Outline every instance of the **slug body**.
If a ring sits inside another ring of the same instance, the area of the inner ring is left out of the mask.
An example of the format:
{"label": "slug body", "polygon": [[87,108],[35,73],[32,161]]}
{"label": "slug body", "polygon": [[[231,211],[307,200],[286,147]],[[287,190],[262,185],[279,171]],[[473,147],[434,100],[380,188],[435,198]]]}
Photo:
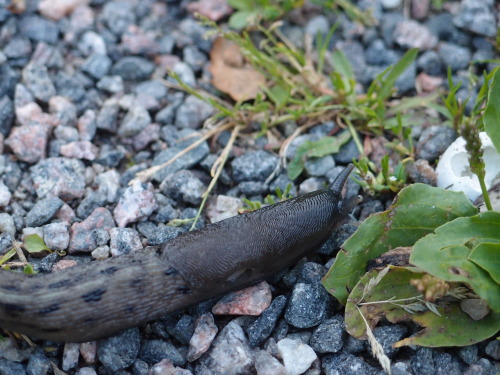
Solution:
{"label": "slug body", "polygon": [[292,264],[302,257],[317,249],[328,239],[332,232],[345,218],[356,203],[356,197],[343,202],[340,191],[353,167],[347,167],[329,188],[310,193],[251,212],[208,225],[202,229],[186,233],[166,243],[159,252],[138,252],[48,274],[26,275],[8,271],[0,271],[0,327],[39,338],[57,341],[82,342],[103,338],[130,327],[136,326],[196,303],[255,283]]}

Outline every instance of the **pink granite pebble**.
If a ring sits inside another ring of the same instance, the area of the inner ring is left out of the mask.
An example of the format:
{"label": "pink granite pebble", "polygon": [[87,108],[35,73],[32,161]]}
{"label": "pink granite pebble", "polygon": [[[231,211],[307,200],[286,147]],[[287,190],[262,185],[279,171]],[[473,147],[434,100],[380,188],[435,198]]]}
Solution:
{"label": "pink granite pebble", "polygon": [[212,308],[212,312],[216,315],[246,315],[257,316],[261,314],[264,310],[268,308],[272,300],[272,295],[270,287],[267,282],[264,281],[258,284],[229,294],[224,297]]}

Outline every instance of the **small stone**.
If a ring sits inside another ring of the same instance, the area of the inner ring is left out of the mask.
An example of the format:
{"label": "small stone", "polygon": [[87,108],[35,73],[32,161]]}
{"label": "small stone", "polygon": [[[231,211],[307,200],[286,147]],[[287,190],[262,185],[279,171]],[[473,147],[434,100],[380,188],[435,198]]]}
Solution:
{"label": "small stone", "polygon": [[461,1],[461,8],[453,21],[456,26],[463,28],[474,33],[490,37],[495,37],[497,33],[495,14],[493,10],[489,5],[487,1],[467,0]]}
{"label": "small stone", "polygon": [[258,350],[255,355],[255,368],[257,372],[257,375],[288,375],[287,369],[275,358],[267,352],[263,350]]}
{"label": "small stone", "polygon": [[57,141],[66,142],[71,142],[78,141],[79,139],[79,135],[77,129],[73,127],[60,125],[54,129],[54,135],[57,140]]}
{"label": "small stone", "polygon": [[218,301],[216,305],[212,309],[212,313],[216,315],[246,315],[259,316],[264,310],[268,308],[271,303],[272,297],[271,289],[268,283],[264,281],[256,285],[234,292],[228,294]]}
{"label": "small stone", "polygon": [[480,320],[490,313],[489,307],[486,301],[481,299],[465,299],[460,302],[460,306],[462,310],[468,314],[473,320]]}
{"label": "small stone", "polygon": [[98,358],[105,368],[110,373],[116,373],[130,366],[136,359],[139,353],[140,345],[140,336],[138,328],[131,328],[107,339],[100,341],[98,347]]}
{"label": "small stone", "polygon": [[305,164],[305,170],[308,175],[312,177],[318,177],[326,175],[326,173],[335,167],[335,163],[334,159],[332,155],[328,155],[318,158],[312,158],[307,160]]}
{"label": "small stone", "polygon": [[496,340],[494,340],[489,342],[485,348],[485,353],[492,358],[497,361],[499,361],[500,359],[500,341]]}
{"label": "small stone", "polygon": [[109,258],[110,254],[110,250],[109,246],[105,245],[104,246],[100,246],[91,252],[92,257],[97,260],[103,260]]}
{"label": "small stone", "polygon": [[313,334],[310,340],[309,344],[314,351],[318,353],[336,353],[342,349],[343,344],[344,328],[345,330],[344,319],[340,316],[337,315],[333,318],[326,320],[313,330]]}
{"label": "small stone", "polygon": [[69,200],[83,197],[85,191],[84,166],[81,160],[65,158],[49,158],[40,161],[30,169],[34,187],[39,198],[42,198],[49,195],[56,196],[64,200]]}
{"label": "small stone", "polygon": [[10,192],[8,187],[0,180],[0,207],[5,207],[9,204],[12,197],[12,195]]}
{"label": "small stone", "polygon": [[[189,65],[180,61],[174,63],[172,68],[172,72],[178,75],[181,81],[185,84],[192,87],[196,87],[196,79],[195,75],[193,71]],[[195,101],[193,99],[193,103],[197,103],[201,105],[201,101],[206,105],[200,98]],[[184,116],[187,113],[183,113]]]}
{"label": "small stone", "polygon": [[105,196],[108,203],[114,203],[116,200],[118,195],[118,191],[120,187],[120,176],[116,170],[111,169],[107,171],[99,174],[95,177],[95,182],[98,186],[98,191]]}
{"label": "small stone", "polygon": [[[182,169],[188,169],[197,164],[206,157],[209,152],[208,144],[204,141],[199,145],[174,161],[174,162],[163,168],[154,175],[154,179],[157,181],[163,181],[168,176]],[[199,140],[199,136],[197,135],[175,142],[171,147],[166,150],[162,151],[155,156],[152,162],[153,166],[165,163],[191,144]],[[179,139],[181,139],[193,134],[193,130],[187,129],[178,132]]]}
{"label": "small stone", "polygon": [[416,20],[420,20],[425,19],[428,15],[430,10],[431,0],[412,0],[411,3],[411,18],[412,18]]}
{"label": "small stone", "polygon": [[42,199],[38,200],[33,207],[26,216],[26,225],[29,227],[36,227],[41,226],[49,221],[56,215],[57,211],[61,208],[64,203],[60,198],[56,197],[49,197]]}
{"label": "small stone", "polygon": [[41,14],[46,17],[55,20],[60,20],[65,17],[69,14],[73,12],[78,6],[85,5],[90,1],[88,0],[42,0],[38,5],[38,9]]}
{"label": "small stone", "polygon": [[33,64],[28,64],[23,70],[23,82],[26,86],[33,94],[35,98],[43,102],[47,103],[52,97],[56,95],[56,91],[53,83],[49,75],[46,67],[41,65]]}
{"label": "small stone", "polygon": [[360,357],[341,352],[339,353],[325,355],[322,359],[322,369],[325,375],[350,375],[354,374],[359,375],[371,375],[380,373],[380,370],[369,365]]}
{"label": "small stone", "polygon": [[446,66],[450,67],[453,72],[458,70],[467,68],[469,66],[471,59],[471,53],[469,49],[452,43],[441,43],[438,49],[438,53],[444,64]]}
{"label": "small stone", "polygon": [[55,23],[44,18],[39,16],[26,16],[21,18],[19,23],[21,34],[35,41],[40,42],[45,42],[51,44],[55,44],[58,39],[59,29]]}
{"label": "small stone", "polygon": [[76,367],[77,367],[78,363],[79,355],[79,350],[80,344],[76,343],[65,343],[64,346],[62,365],[62,370],[64,371],[68,371]]}
{"label": "small stone", "polygon": [[32,53],[32,47],[31,43],[29,39],[25,37],[18,37],[14,36],[4,47],[3,50],[7,58],[12,59],[18,59],[29,58]]}
{"label": "small stone", "polygon": [[406,169],[409,176],[414,182],[419,183],[424,183],[432,186],[436,186],[437,176],[435,170],[430,166],[428,160],[420,159],[413,162],[408,163]]}
{"label": "small stone", "polygon": [[278,352],[283,361],[285,367],[288,375],[298,375],[305,372],[318,357],[311,347],[297,340],[293,340],[286,338],[277,343]]}
{"label": "small stone", "polygon": [[278,159],[275,155],[262,150],[257,150],[248,152],[234,159],[231,164],[233,171],[233,179],[238,182],[255,180],[260,181],[264,181],[272,173],[276,166]]}
{"label": "small stone", "polygon": [[170,359],[174,365],[179,366],[183,366],[185,363],[185,359],[174,346],[170,342],[166,342],[161,340],[145,340],[142,345],[140,350],[139,357],[142,360],[148,363],[155,363],[159,362],[164,359]]}
{"label": "small stone", "polygon": [[51,366],[50,360],[48,359],[42,348],[36,350],[30,355],[28,363],[26,367],[26,370],[29,375],[46,374],[48,373]]}
{"label": "small stone", "polygon": [[149,79],[154,69],[154,64],[148,60],[144,58],[136,56],[126,56],[121,58],[115,63],[111,69],[111,74],[120,76],[123,80],[128,81],[140,81]]}
{"label": "small stone", "polygon": [[212,349],[201,357],[196,373],[202,374],[204,370],[209,374],[217,374],[234,375],[247,373],[251,373],[254,361],[253,354],[242,329],[235,321],[231,321],[225,326],[213,342]]}
{"label": "small stone", "polygon": [[191,338],[189,342],[189,348],[186,359],[191,363],[199,358],[208,350],[218,331],[218,329],[214,322],[213,315],[207,312],[203,314],[196,320],[194,333]]}
{"label": "small stone", "polygon": [[94,137],[97,129],[96,116],[96,112],[88,108],[79,118],[77,122],[77,127],[81,141],[91,141]]}
{"label": "small stone", "polygon": [[133,3],[117,1],[110,1],[106,2],[102,10],[101,17],[102,21],[108,26],[109,30],[117,36],[121,36],[131,25],[135,24],[136,20],[136,16]]}
{"label": "small stone", "polygon": [[446,126],[431,126],[424,130],[421,135],[416,146],[416,158],[428,160],[430,162],[434,162],[448,147],[457,137],[456,131],[450,127]]}
{"label": "small stone", "polygon": [[281,295],[275,298],[267,309],[263,311],[260,317],[256,319],[254,323],[248,327],[247,331],[251,347],[255,347],[261,345],[264,341],[268,339],[275,327],[277,322],[283,311],[286,305],[287,300],[285,296]]}
{"label": "small stone", "polygon": [[458,351],[458,355],[462,361],[469,365],[476,363],[478,359],[478,349],[477,345],[470,345],[460,348]]}
{"label": "small stone", "polygon": [[77,113],[77,109],[75,105],[71,101],[64,97],[60,96],[52,96],[49,101],[49,113],[53,114],[58,121],[58,125],[69,126],[73,127],[76,123]]}
{"label": "small stone", "polygon": [[[393,324],[395,325],[380,326],[375,328],[373,332],[376,339],[382,346],[382,348],[387,357],[392,358],[399,350],[398,348],[394,348],[393,344],[406,336],[408,330],[405,326],[401,325]],[[367,349],[370,350],[370,345],[367,343]]]}
{"label": "small stone", "polygon": [[88,188],[86,192],[85,198],[81,201],[76,210],[77,217],[84,218],[90,215],[94,210],[94,209],[105,205],[106,201],[106,195],[100,191],[96,191],[92,189]]}
{"label": "small stone", "polygon": [[411,357],[410,361],[411,367],[414,373],[424,375],[434,375],[436,370],[435,365],[433,358],[433,352],[431,348],[427,348],[423,347],[418,349],[415,354]]}
{"label": "small stone", "polygon": [[110,251],[113,256],[118,256],[142,250],[143,248],[141,241],[138,234],[134,229],[130,228],[112,228],[109,233],[110,233]]}
{"label": "small stone", "polygon": [[20,78],[18,73],[13,69],[11,68],[9,64],[0,64],[0,96],[8,95],[12,97],[14,93],[16,84],[17,84]]}
{"label": "small stone", "polygon": [[121,124],[118,130],[118,135],[122,137],[130,137],[134,136],[138,134],[143,130],[151,123],[151,118],[147,110],[143,107],[138,105],[133,105],[129,110],[123,119]]}
{"label": "small stone", "polygon": [[66,250],[68,246],[70,237],[69,234],[69,227],[67,223],[61,222],[57,222],[48,224],[43,227],[43,238],[45,243],[50,249],[55,250]]}
{"label": "small stone", "polygon": [[382,0],[381,3],[383,8],[386,9],[395,9],[401,6],[402,0]]}
{"label": "small stone", "polygon": [[190,13],[194,15],[194,14],[198,13],[212,21],[218,21],[232,13],[232,9],[225,0],[198,0],[187,4],[187,8]]}
{"label": "small stone", "polygon": [[25,375],[28,373],[26,373],[24,365],[3,359],[0,359],[0,373],[7,375]]}
{"label": "small stone", "polygon": [[139,221],[148,217],[154,211],[158,208],[153,191],[153,187],[151,183],[142,183],[138,182],[127,188],[119,199],[118,203],[113,212],[116,221],[119,227],[124,227],[130,223]]}
{"label": "small stone", "polygon": [[425,72],[431,76],[437,76],[441,75],[444,70],[443,64],[441,59],[439,55],[436,51],[432,50],[428,50],[423,53],[417,60],[417,67]]}
{"label": "small stone", "polygon": [[110,69],[112,64],[112,60],[108,56],[101,54],[92,54],[86,59],[81,68],[85,73],[89,74],[93,78],[98,80],[102,78],[108,73]]}
{"label": "small stone", "polygon": [[321,284],[316,283],[312,284],[301,283],[297,283],[293,289],[285,315],[285,318],[288,323],[298,328],[309,328],[320,324],[325,318],[328,310],[329,302],[329,295]]}
{"label": "small stone", "polygon": [[396,43],[405,48],[417,48],[421,50],[426,50],[434,48],[437,44],[438,40],[427,27],[413,20],[403,20],[405,21],[398,22],[394,30],[394,39]]}
{"label": "small stone", "polygon": [[16,232],[16,228],[13,217],[10,215],[6,213],[0,213],[0,233],[4,234],[9,234],[11,237],[11,239],[15,237]]}
{"label": "small stone", "polygon": [[94,230],[102,229],[108,232],[115,226],[111,213],[108,209],[100,207],[95,209],[92,214],[80,223],[75,223],[71,226],[69,251],[70,253],[83,252],[90,252],[96,249],[98,245]]}
{"label": "small stone", "polygon": [[248,197],[265,194],[269,191],[269,187],[266,183],[258,181],[244,181],[237,185],[241,193]]}
{"label": "small stone", "polygon": [[206,119],[214,113],[214,109],[211,105],[196,97],[190,94],[185,100],[177,109],[175,124],[176,128],[189,128],[196,129],[200,128],[204,120]]}
{"label": "small stone", "polygon": [[441,86],[443,82],[443,78],[439,77],[434,77],[430,76],[424,72],[421,72],[416,78],[416,83],[417,91],[427,93],[434,92]]}
{"label": "small stone", "polygon": [[50,130],[50,126],[46,124],[36,123],[38,124],[17,126],[13,128],[7,140],[9,146],[19,159],[28,163],[35,163],[44,158]]}
{"label": "small stone", "polygon": [[[144,374],[151,374],[172,375],[194,375],[191,371],[180,368],[174,366],[173,362],[169,359],[164,359],[152,366],[148,373],[148,366],[146,365],[144,369]],[[134,368],[134,373],[139,373]]]}
{"label": "small stone", "polygon": [[5,94],[0,100],[0,133],[6,138],[9,134],[11,129],[14,122],[14,116],[15,118],[14,110],[14,106],[12,100]]}
{"label": "small stone", "polygon": [[210,204],[207,209],[207,215],[211,223],[213,223],[238,215],[238,211],[242,206],[242,202],[240,199],[224,195],[218,195],[216,198],[215,204]]}
{"label": "small stone", "polygon": [[97,88],[106,92],[110,94],[115,94],[120,93],[124,91],[124,82],[122,77],[117,75],[112,75],[114,76],[105,76],[97,82],[96,86]]}
{"label": "small stone", "polygon": [[190,203],[196,205],[202,201],[202,197],[206,189],[206,187],[201,180],[194,175],[194,173],[188,170],[180,170],[169,176],[161,183],[160,188],[161,192],[166,196],[180,202]]}
{"label": "small stone", "polygon": [[98,148],[90,141],[74,141],[61,146],[60,151],[61,155],[69,158],[73,158],[89,160],[94,160],[97,156],[99,152]]}

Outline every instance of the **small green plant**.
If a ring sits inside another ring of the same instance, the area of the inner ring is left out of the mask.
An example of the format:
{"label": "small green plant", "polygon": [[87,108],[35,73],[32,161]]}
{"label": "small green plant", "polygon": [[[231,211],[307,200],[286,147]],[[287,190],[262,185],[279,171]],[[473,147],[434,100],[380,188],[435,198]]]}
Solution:
{"label": "small green plant", "polygon": [[44,252],[52,252],[52,250],[46,245],[41,237],[36,234],[33,234],[25,236],[23,244],[15,241],[14,240],[12,249],[6,252],[0,259],[0,266],[5,269],[11,269],[7,262],[17,254],[22,263],[24,272],[31,275],[34,271],[31,265],[27,261],[22,250],[23,247],[28,253],[34,254]]}
{"label": "small green plant", "polygon": [[271,205],[283,201],[287,200],[293,197],[290,193],[292,186],[290,182],[282,193],[281,189],[277,186],[275,190],[276,196],[271,195],[267,195],[264,199],[263,203],[256,201],[252,201],[245,198],[243,201],[245,205],[243,207],[240,211],[241,213],[246,212],[257,210],[263,207],[263,205]]}
{"label": "small green plant", "polygon": [[371,171],[377,168],[367,158],[363,158],[358,161],[352,161],[357,169],[357,173],[360,178],[354,178],[355,181],[367,191],[372,194],[390,192],[398,192],[405,186],[407,178],[406,172],[403,163],[399,162],[391,172],[389,165],[389,157],[386,153],[381,160],[381,165],[380,172],[376,175]]}
{"label": "small green plant", "polygon": [[235,9],[235,12],[229,17],[229,26],[235,29],[239,30],[250,27],[253,27],[259,24],[263,21],[274,21],[282,17],[286,13],[303,5],[303,0],[228,0],[228,5]]}

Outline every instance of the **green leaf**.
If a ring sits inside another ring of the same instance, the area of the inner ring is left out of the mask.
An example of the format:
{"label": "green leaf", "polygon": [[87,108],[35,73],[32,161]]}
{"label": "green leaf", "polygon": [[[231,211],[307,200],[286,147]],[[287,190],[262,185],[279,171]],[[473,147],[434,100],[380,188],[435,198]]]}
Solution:
{"label": "green leaf", "polygon": [[251,0],[227,0],[227,4],[234,9],[241,10],[252,10],[254,7],[253,1]]}
{"label": "green leaf", "polygon": [[491,277],[496,283],[500,284],[500,243],[480,243],[472,250],[468,258],[468,259],[476,264],[482,268],[489,273]]}
{"label": "green leaf", "polygon": [[240,30],[244,28],[249,25],[251,25],[256,18],[257,15],[255,10],[241,10],[236,12],[231,15],[228,22],[230,27],[235,29]]}
{"label": "green leaf", "polygon": [[43,240],[39,235],[35,234],[33,234],[25,236],[24,241],[23,247],[29,252],[31,253],[35,253],[43,251],[51,251],[51,249],[47,247]]}
{"label": "green leaf", "polygon": [[484,124],[486,132],[491,139],[493,144],[498,152],[500,153],[500,68],[496,68],[493,75],[483,119]]}
{"label": "green leaf", "polygon": [[345,243],[337,255],[335,262],[323,280],[324,287],[341,302],[345,305],[349,293],[365,272],[368,261],[377,257],[388,251],[401,246],[413,246],[417,240],[430,233],[441,225],[461,216],[471,216],[477,213],[476,209],[462,192],[458,193],[422,184],[414,184],[401,190],[394,202],[388,210],[368,217],[353,235]]}
{"label": "green leaf", "polygon": [[[410,257],[410,262],[431,274],[446,281],[459,282],[464,282],[469,284],[478,296],[484,299],[494,311],[500,312],[500,285],[490,275],[487,271],[469,258],[475,252],[476,247],[484,243],[491,244],[500,244],[500,212],[487,211],[472,217],[461,217],[436,229],[434,233],[427,235],[416,243]],[[484,255],[485,250],[484,246],[480,246],[478,256]],[[487,270],[495,268],[493,263],[487,266]],[[489,251],[498,249],[498,246],[491,246]],[[498,254],[495,261],[498,263]]]}
{"label": "green leaf", "polygon": [[265,88],[264,91],[275,104],[276,106],[276,110],[278,110],[282,108],[282,107],[286,105],[290,97],[290,89],[278,84],[269,89]]}
{"label": "green leaf", "polygon": [[1,259],[0,257],[0,265],[4,264],[5,263],[10,259],[16,254],[16,250],[13,248],[3,255]]}
{"label": "green leaf", "polygon": [[[484,318],[477,321],[473,320],[465,313],[461,309],[458,301],[441,306],[437,305],[425,305],[426,301],[414,298],[422,294],[409,281],[420,279],[426,274],[414,268],[390,266],[389,271],[378,281],[379,271],[375,269],[365,274],[356,285],[349,296],[346,306],[345,318],[346,330],[353,336],[357,338],[365,337],[366,328],[360,311],[367,321],[372,330],[383,317],[392,322],[412,321],[424,328],[415,334],[394,344],[395,348],[406,345],[419,345],[428,347],[461,346],[471,345],[484,340],[496,334],[500,328],[500,314],[491,312]],[[440,315],[429,310],[429,306],[437,311]],[[417,307],[421,307],[424,312],[417,312]],[[404,299],[408,301],[394,301]]]}
{"label": "green leaf", "polygon": [[350,80],[354,80],[354,75],[351,64],[343,52],[336,48],[332,54],[332,64],[335,70],[344,77]]}
{"label": "green leaf", "polygon": [[415,59],[418,53],[418,49],[409,49],[403,56],[390,70],[384,78],[382,85],[379,91],[377,96],[383,100],[387,99],[390,95],[396,81],[399,77],[411,64]]}

